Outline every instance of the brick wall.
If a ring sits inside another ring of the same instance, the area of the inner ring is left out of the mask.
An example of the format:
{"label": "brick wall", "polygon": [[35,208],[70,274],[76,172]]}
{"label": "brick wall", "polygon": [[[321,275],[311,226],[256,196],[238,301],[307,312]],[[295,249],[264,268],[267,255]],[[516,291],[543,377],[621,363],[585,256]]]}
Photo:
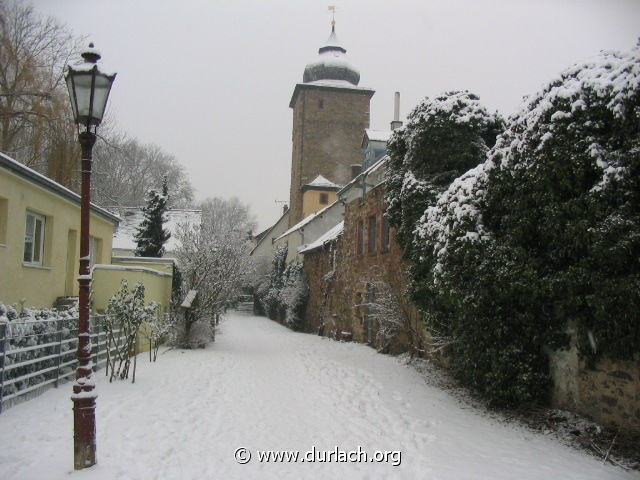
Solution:
{"label": "brick wall", "polygon": [[369,310],[366,304],[380,294],[380,285],[387,285],[401,300],[399,307],[404,313],[410,326],[409,331],[399,336],[390,347],[390,351],[404,351],[417,340],[419,348],[425,335],[423,323],[416,309],[408,302],[404,293],[407,287],[406,266],[401,249],[396,242],[394,229],[390,229],[388,249],[384,244],[384,186],[381,185],[368,192],[365,201],[358,198],[345,206],[345,223],[343,235],[335,241],[319,250],[304,255],[304,267],[310,286],[310,299],[306,317],[309,332],[318,332],[324,324],[324,334],[330,336],[348,336],[359,342],[370,343],[378,348],[382,346],[377,334],[379,327],[378,322],[368,316]]}

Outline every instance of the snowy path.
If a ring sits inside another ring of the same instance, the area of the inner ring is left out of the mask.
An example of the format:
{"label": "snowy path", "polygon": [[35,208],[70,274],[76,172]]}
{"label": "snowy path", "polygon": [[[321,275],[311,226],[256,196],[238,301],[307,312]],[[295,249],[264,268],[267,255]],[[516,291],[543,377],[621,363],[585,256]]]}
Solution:
{"label": "snowy path", "polygon": [[[60,479],[194,480],[221,479],[429,479],[448,480],[483,479],[564,479],[635,479],[639,476],[607,465],[545,437],[486,418],[460,404],[444,392],[427,385],[414,370],[363,345],[340,343],[310,335],[294,333],[270,320],[234,312],[223,323],[216,343],[201,351],[169,351],[151,365],[141,355],[135,384],[98,382],[98,466],[78,473],[72,470],[72,417],[69,384],[0,414],[0,478],[21,480]],[[365,452],[401,450],[401,466],[384,463],[259,463],[255,450],[300,450],[303,454],[314,446],[319,450],[333,450],[336,445],[343,450],[356,450],[359,445]],[[248,447],[254,458],[242,466],[233,459],[237,447]]]}

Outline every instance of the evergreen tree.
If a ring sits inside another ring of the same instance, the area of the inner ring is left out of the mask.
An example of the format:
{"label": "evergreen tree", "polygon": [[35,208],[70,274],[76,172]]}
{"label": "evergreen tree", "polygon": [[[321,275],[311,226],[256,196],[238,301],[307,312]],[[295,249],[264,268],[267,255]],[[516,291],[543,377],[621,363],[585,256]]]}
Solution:
{"label": "evergreen tree", "polygon": [[144,218],[138,227],[135,237],[137,241],[137,247],[135,251],[135,256],[152,257],[162,257],[165,252],[164,245],[171,236],[170,232],[163,228],[163,224],[167,221],[166,212],[168,208],[167,204],[168,200],[168,188],[166,176],[163,181],[162,189],[161,193],[152,188],[147,193],[146,206],[143,208]]}

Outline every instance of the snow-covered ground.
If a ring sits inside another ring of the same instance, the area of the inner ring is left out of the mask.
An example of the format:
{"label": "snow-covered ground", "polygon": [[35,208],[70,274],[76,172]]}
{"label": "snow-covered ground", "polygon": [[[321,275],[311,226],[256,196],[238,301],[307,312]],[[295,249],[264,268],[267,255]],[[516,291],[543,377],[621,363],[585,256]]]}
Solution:
{"label": "snow-covered ground", "polygon": [[[136,383],[109,383],[99,374],[97,421],[98,466],[75,473],[72,468],[72,407],[69,384],[0,414],[0,476],[3,480],[80,479],[128,480],[285,479],[488,479],[564,479],[638,479],[638,475],[620,470],[545,437],[512,425],[499,423],[465,406],[445,392],[426,384],[413,368],[362,345],[336,342],[310,335],[294,333],[269,320],[241,313],[231,313],[223,322],[216,342],[204,350],[188,351],[172,350],[160,355],[156,364],[149,364],[144,355],[139,358]],[[401,462],[363,463],[259,463],[257,450],[299,450],[302,456],[314,446],[318,450],[357,450],[359,446],[370,455],[377,451],[401,451]],[[238,447],[245,447],[253,454],[249,464],[237,464],[233,454]]]}

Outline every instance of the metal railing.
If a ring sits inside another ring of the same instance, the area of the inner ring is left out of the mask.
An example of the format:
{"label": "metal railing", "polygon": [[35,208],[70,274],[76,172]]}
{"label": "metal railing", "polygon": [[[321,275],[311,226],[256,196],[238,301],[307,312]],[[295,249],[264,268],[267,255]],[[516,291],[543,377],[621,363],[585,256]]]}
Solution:
{"label": "metal railing", "polygon": [[[78,329],[78,318],[60,318],[48,320],[15,321],[6,323],[0,323],[0,413],[5,409],[15,404],[39,395],[50,388],[73,378],[77,364],[76,354]],[[91,318],[92,365],[94,372],[107,363],[110,352],[106,334],[103,329],[104,315],[96,315]]]}

